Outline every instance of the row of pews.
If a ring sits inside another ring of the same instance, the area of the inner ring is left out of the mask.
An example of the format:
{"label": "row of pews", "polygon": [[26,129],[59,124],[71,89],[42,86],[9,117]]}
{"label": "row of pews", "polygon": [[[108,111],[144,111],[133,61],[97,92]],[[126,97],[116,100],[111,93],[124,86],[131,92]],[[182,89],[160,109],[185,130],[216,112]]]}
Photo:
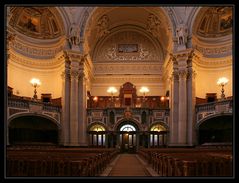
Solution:
{"label": "row of pews", "polygon": [[31,147],[27,146],[19,147],[8,147],[6,154],[6,172],[7,176],[18,176],[29,177],[42,176],[46,177],[59,176],[79,176],[84,177],[95,176],[99,176],[110,162],[118,153],[117,149],[111,148],[73,148],[47,147]]}
{"label": "row of pews", "polygon": [[216,177],[221,176],[232,176],[233,169],[232,156],[232,150],[228,148],[213,148],[215,149],[209,148],[157,148],[151,149],[141,148],[138,152],[141,157],[144,158],[159,175],[160,176],[178,176],[182,177],[187,176],[193,177],[197,176],[201,177],[202,176],[210,177],[212,176]]}

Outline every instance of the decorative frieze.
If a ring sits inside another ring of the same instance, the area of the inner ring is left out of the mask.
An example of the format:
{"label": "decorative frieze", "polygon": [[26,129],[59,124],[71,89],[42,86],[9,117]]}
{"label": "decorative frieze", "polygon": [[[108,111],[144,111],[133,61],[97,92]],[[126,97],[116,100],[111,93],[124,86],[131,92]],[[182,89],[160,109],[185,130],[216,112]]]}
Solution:
{"label": "decorative frieze", "polygon": [[213,47],[211,48],[203,47],[196,45],[195,44],[195,49],[196,49],[200,52],[205,56],[215,57],[219,58],[217,57],[222,57],[227,56],[232,54],[232,45],[220,47],[215,47],[217,48]]}
{"label": "decorative frieze", "polygon": [[144,64],[140,65],[131,64],[123,65],[111,65],[105,64],[97,65],[97,63],[94,67],[94,70],[95,74],[110,74],[108,73],[116,74],[158,74],[162,74],[162,65],[157,64],[143,65]]}
{"label": "decorative frieze", "polygon": [[[140,32],[130,31],[123,31],[125,32],[120,32],[115,34],[111,36],[105,41],[99,47],[94,56],[93,60],[96,62],[102,62],[115,61],[119,62],[121,61],[125,62],[130,61],[130,62],[141,61],[161,61],[162,59],[162,55],[163,55],[162,51],[155,47],[155,44],[145,36],[139,33]],[[127,44],[127,50],[125,47],[122,52],[122,45],[126,46]]]}
{"label": "decorative frieze", "polygon": [[23,44],[19,42],[13,42],[15,43],[11,45],[11,47],[24,55],[31,57],[38,57],[47,58],[51,58],[55,57],[55,55],[63,50],[63,46],[61,45],[53,49],[49,48],[45,48],[45,49],[38,47],[29,46],[25,44]]}

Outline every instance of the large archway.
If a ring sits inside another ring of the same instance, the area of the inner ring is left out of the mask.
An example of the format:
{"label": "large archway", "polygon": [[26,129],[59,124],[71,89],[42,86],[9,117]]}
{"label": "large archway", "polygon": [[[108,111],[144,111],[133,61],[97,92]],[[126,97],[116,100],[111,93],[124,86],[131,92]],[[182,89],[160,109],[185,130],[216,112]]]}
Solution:
{"label": "large archway", "polygon": [[49,119],[42,116],[39,116],[30,115],[26,116],[20,116],[13,119],[9,122],[9,142],[11,145],[20,144],[50,144],[58,144],[58,140],[59,130],[57,124],[52,121]]}
{"label": "large archway", "polygon": [[219,116],[216,116],[208,119],[201,123],[198,128],[198,142],[199,144],[210,143],[220,143],[225,142],[227,142],[225,143],[232,142],[233,129],[232,131],[233,120],[232,115],[223,115]]}

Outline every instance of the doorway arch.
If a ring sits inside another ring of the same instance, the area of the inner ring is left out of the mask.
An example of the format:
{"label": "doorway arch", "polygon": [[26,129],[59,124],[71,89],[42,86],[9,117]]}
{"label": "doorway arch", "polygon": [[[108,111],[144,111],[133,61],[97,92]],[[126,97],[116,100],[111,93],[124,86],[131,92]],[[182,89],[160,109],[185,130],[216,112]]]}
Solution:
{"label": "doorway arch", "polygon": [[119,148],[122,153],[135,153],[138,147],[139,138],[138,136],[139,128],[137,124],[132,121],[128,120],[126,120],[122,122],[117,126],[117,140]]}
{"label": "doorway arch", "polygon": [[198,143],[198,144],[209,143],[225,143],[232,142],[233,128],[232,130],[233,122],[233,118],[231,114],[225,114],[223,115],[216,115],[209,117],[202,121],[197,125]]}

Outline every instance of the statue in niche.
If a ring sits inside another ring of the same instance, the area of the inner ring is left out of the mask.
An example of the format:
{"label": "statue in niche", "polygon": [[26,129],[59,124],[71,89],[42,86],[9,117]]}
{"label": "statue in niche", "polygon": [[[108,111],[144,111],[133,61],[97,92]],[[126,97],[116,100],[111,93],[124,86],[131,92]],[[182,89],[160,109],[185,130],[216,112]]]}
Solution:
{"label": "statue in niche", "polygon": [[176,35],[178,43],[178,45],[185,45],[187,41],[187,27],[186,29],[185,25],[182,24],[178,26],[176,30]]}
{"label": "statue in niche", "polygon": [[152,33],[155,37],[157,37],[160,30],[160,26],[161,22],[160,21],[154,14],[150,14],[148,17],[147,22],[147,30]]}
{"label": "statue in niche", "polygon": [[80,31],[78,26],[77,26],[74,22],[70,28],[70,36],[69,41],[72,47],[73,46],[77,46],[80,42]]}
{"label": "statue in niche", "polygon": [[97,27],[98,25],[98,31],[99,37],[101,37],[109,33],[108,26],[109,28],[109,19],[107,15],[103,15],[98,21]]}

